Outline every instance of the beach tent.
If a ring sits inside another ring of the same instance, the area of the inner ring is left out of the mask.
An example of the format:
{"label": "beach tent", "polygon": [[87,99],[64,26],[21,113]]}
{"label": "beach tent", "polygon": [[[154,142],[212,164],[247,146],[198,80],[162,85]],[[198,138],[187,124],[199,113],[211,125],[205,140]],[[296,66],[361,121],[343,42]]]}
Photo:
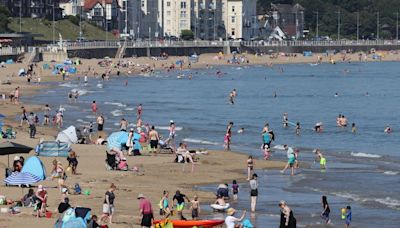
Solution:
{"label": "beach tent", "polygon": [[303,56],[308,57],[310,57],[314,54],[310,51],[304,51],[303,54]]}
{"label": "beach tent", "polygon": [[62,228],[87,228],[87,225],[83,219],[79,217],[74,217],[76,218],[72,218],[62,224]]}
{"label": "beach tent", "polygon": [[67,157],[69,152],[71,151],[71,149],[68,143],[65,143],[57,141],[44,141],[42,142],[36,146],[36,152],[38,156],[55,157]]}
{"label": "beach tent", "polygon": [[36,156],[31,156],[33,157],[29,157],[25,162],[23,167],[21,171],[21,173],[24,172],[29,173],[35,176],[40,178],[40,180],[45,180],[46,178],[46,173],[45,168],[41,160]]}
{"label": "beach tent", "polygon": [[55,140],[61,142],[66,143],[70,146],[72,144],[74,144],[78,142],[78,136],[77,138],[76,128],[73,126],[69,126],[68,128],[60,132]]}
{"label": "beach tent", "polygon": [[64,62],[65,65],[72,65],[73,63],[70,59],[66,59]]}
{"label": "beach tent", "polygon": [[21,68],[18,73],[18,76],[25,76],[25,70],[22,68]]}
{"label": "beach tent", "polygon": [[121,150],[123,145],[126,144],[126,143],[128,139],[128,133],[124,131],[118,131],[120,132],[115,132],[111,133],[107,139],[107,148],[108,150],[112,150],[114,148]]}
{"label": "beach tent", "polygon": [[15,62],[11,59],[7,59],[9,60],[6,60],[6,64],[13,64]]}

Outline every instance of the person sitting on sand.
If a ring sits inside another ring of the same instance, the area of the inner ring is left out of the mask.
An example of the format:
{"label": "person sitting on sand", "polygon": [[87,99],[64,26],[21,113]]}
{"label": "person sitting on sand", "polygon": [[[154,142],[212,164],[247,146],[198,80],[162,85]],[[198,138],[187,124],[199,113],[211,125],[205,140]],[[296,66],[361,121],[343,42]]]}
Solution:
{"label": "person sitting on sand", "polygon": [[95,144],[98,145],[103,145],[108,142],[106,140],[101,137],[103,136],[99,136],[98,139],[97,139]]}
{"label": "person sitting on sand", "polygon": [[240,224],[236,224],[236,223],[241,222],[244,218],[246,214],[246,210],[244,210],[241,217],[239,218],[234,217],[236,210],[233,208],[229,208],[227,211],[227,217],[225,218],[225,222],[226,228],[240,228],[244,227]]}

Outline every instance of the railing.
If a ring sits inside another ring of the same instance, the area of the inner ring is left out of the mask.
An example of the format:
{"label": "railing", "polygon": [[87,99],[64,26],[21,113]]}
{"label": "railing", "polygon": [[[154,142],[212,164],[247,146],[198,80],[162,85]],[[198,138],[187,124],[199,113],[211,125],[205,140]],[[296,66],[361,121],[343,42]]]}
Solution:
{"label": "railing", "polygon": [[368,46],[385,45],[389,46],[394,45],[400,45],[400,41],[396,40],[344,40],[341,40],[337,41],[245,41],[241,43],[243,46],[254,47],[263,47],[286,46],[303,46],[301,47],[310,46]]}
{"label": "railing", "polygon": [[25,52],[25,48],[23,47],[1,47],[0,50],[0,56],[9,55],[16,55],[21,54]]}

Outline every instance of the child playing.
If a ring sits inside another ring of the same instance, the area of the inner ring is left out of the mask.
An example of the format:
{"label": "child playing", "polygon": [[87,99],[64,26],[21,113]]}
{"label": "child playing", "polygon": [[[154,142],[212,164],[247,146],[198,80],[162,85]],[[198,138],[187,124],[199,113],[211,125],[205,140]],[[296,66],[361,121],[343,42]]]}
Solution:
{"label": "child playing", "polygon": [[171,214],[171,211],[169,203],[169,198],[168,200],[169,193],[168,191],[164,191],[163,193],[163,197],[161,198],[159,206],[160,206],[160,215],[166,217],[164,218],[168,218]]}
{"label": "child playing", "polygon": [[345,225],[346,228],[348,228],[350,227],[350,225],[352,218],[352,214],[351,207],[349,206],[347,206],[346,209]]}
{"label": "child playing", "polygon": [[232,185],[233,200],[236,201],[238,199],[239,185],[238,185],[236,180],[233,180]]}
{"label": "child playing", "polygon": [[248,176],[247,180],[249,181],[251,176],[252,176],[253,173],[254,163],[252,156],[249,156],[247,160],[247,170]]}
{"label": "child playing", "polygon": [[75,151],[71,151],[69,154],[69,156],[67,158],[68,164],[69,162],[68,167],[69,167],[73,168],[72,169],[72,174],[75,175],[76,175],[76,170],[78,163],[76,153]]}
{"label": "child playing", "polygon": [[191,204],[191,205],[190,209],[192,213],[192,219],[194,220],[198,220],[200,211],[200,202],[198,201],[198,197],[195,195],[193,200],[191,202],[190,200]]}

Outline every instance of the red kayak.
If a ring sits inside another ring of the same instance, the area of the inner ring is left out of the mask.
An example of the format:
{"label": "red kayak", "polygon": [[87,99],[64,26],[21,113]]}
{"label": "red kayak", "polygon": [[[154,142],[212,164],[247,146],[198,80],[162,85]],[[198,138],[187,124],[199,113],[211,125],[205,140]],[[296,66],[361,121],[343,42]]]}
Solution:
{"label": "red kayak", "polygon": [[[224,220],[169,220],[169,222],[172,222],[174,228],[191,228],[195,226],[200,227],[207,227],[207,228],[216,226],[220,225],[224,223]],[[156,224],[164,222],[166,220],[156,220],[152,223]]]}

